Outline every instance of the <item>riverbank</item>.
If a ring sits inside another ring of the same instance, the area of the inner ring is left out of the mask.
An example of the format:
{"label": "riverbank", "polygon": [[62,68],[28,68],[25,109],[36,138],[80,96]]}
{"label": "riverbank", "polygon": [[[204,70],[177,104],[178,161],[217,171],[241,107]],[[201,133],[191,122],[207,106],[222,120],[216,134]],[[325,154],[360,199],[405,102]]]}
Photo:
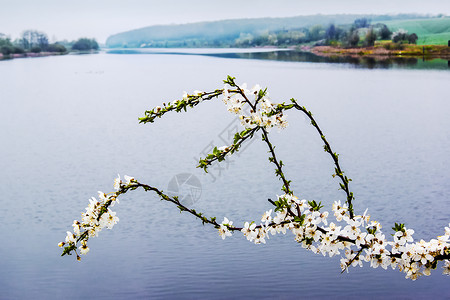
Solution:
{"label": "riverbank", "polygon": [[19,58],[38,57],[52,56],[61,55],[65,55],[69,53],[70,52],[62,52],[64,53],[58,52],[41,52],[39,53],[28,52],[24,53],[17,53],[6,55],[2,55],[4,54],[0,53],[0,60],[11,59]]}
{"label": "riverbank", "polygon": [[450,47],[438,45],[424,45],[422,46],[406,44],[401,45],[389,44],[381,44],[371,47],[344,48],[332,46],[315,46],[310,49],[311,52],[319,56],[346,56],[359,57],[364,56],[382,59],[392,57],[423,57],[432,59],[433,58],[438,58],[450,60]]}
{"label": "riverbank", "polygon": [[100,52],[97,50],[86,50],[84,51],[76,51],[56,52],[48,52],[44,51],[39,53],[29,52],[18,54],[17,53],[8,55],[4,55],[0,52],[0,60],[4,60],[20,58],[30,58],[39,57],[54,56],[72,54],[91,54]]}

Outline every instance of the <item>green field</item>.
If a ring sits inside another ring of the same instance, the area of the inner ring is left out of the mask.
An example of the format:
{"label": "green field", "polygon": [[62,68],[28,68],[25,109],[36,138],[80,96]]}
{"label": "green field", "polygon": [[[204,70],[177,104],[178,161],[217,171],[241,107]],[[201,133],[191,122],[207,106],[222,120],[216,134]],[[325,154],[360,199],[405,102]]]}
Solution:
{"label": "green field", "polygon": [[419,39],[416,44],[421,45],[427,44],[432,45],[446,45],[450,39],[450,17],[441,17],[443,18],[423,19],[406,20],[386,21],[382,22],[388,26],[390,30],[395,31],[399,29],[404,29],[408,31],[408,33],[416,33]]}

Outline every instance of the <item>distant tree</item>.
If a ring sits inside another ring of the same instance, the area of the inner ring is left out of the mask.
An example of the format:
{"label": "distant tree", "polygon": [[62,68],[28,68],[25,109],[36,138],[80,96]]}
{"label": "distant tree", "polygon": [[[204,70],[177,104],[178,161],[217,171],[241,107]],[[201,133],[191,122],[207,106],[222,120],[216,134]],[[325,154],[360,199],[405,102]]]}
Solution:
{"label": "distant tree", "polygon": [[38,46],[33,46],[30,50],[31,52],[35,53],[39,53],[43,50]]}
{"label": "distant tree", "polygon": [[383,40],[387,40],[391,39],[392,32],[389,29],[385,24],[381,24],[381,28],[379,33],[380,35],[380,39]]}
{"label": "distant tree", "polygon": [[14,53],[14,49],[13,46],[1,46],[0,49],[0,53],[6,56],[11,54]]}
{"label": "distant tree", "polygon": [[418,37],[416,33],[408,34],[407,30],[399,29],[399,30],[393,33],[392,36],[392,41],[396,43],[405,43],[416,44]]}
{"label": "distant tree", "polygon": [[305,34],[306,29],[302,29],[298,30],[292,31],[290,33],[291,45],[294,45],[302,43],[306,41],[306,32]]}
{"label": "distant tree", "polygon": [[240,47],[249,47],[253,45],[254,38],[252,34],[248,33],[241,33],[239,38],[235,40],[236,45]]}
{"label": "distant tree", "polygon": [[365,36],[365,45],[368,46],[374,46],[374,44],[377,38],[377,36],[373,29],[374,28],[370,28],[367,32]]}
{"label": "distant tree", "polygon": [[81,38],[80,37],[72,46],[72,50],[86,51],[91,50],[98,50],[99,48],[98,44],[95,39]]}
{"label": "distant tree", "polygon": [[48,44],[49,44],[47,35],[45,33],[36,31],[34,30],[27,30],[22,33],[21,41],[21,45],[24,49],[29,50],[34,47],[38,47],[44,50],[47,48]]}
{"label": "distant tree", "polygon": [[46,51],[49,44],[49,41],[47,35],[44,33],[38,33],[37,36],[38,47],[45,51],[45,49]]}
{"label": "distant tree", "polygon": [[269,34],[268,39],[269,44],[272,45],[278,45],[278,41],[277,36],[276,34]]}
{"label": "distant tree", "polygon": [[55,44],[57,44],[65,46],[67,48],[71,48],[72,46],[75,42],[76,41],[73,41],[71,42],[66,39],[64,40],[55,42]]}
{"label": "distant tree", "polygon": [[349,31],[347,35],[346,44],[351,47],[354,47],[358,45],[360,38],[357,30],[351,30],[353,31]]}
{"label": "distant tree", "polygon": [[19,54],[23,54],[25,51],[22,47],[18,46],[13,46],[14,52],[14,53]]}
{"label": "distant tree", "polygon": [[324,38],[324,35],[325,33],[322,26],[320,25],[315,25],[309,29],[309,39],[312,41],[316,41]]}
{"label": "distant tree", "polygon": [[415,33],[413,33],[409,35],[408,36],[407,38],[409,43],[412,44],[416,44],[418,37]]}
{"label": "distant tree", "polygon": [[14,48],[12,44],[9,39],[5,37],[6,38],[0,38],[0,52],[4,55],[8,55],[12,53],[14,53]]}
{"label": "distant tree", "polygon": [[359,18],[361,19],[356,19],[354,22],[354,26],[357,28],[365,28],[369,27],[370,23],[370,20],[366,18]]}
{"label": "distant tree", "polygon": [[288,31],[286,30],[284,30],[277,33],[277,40],[279,45],[287,45],[291,42],[290,38],[290,35]]}
{"label": "distant tree", "polygon": [[33,35],[31,30],[27,30],[22,33],[21,44],[21,45],[24,49],[28,49],[31,48],[31,45],[33,41]]}
{"label": "distant tree", "polygon": [[325,36],[326,42],[327,44],[331,44],[335,42],[335,41],[339,41],[344,39],[346,35],[346,31],[344,30],[340,27],[338,27],[333,24],[330,24],[325,31]]}
{"label": "distant tree", "polygon": [[407,40],[407,38],[408,34],[406,30],[402,29],[400,29],[398,30],[392,34],[392,41],[396,43],[402,43],[402,41]]}
{"label": "distant tree", "polygon": [[0,36],[0,47],[3,46],[8,45],[12,45],[10,40],[6,38],[1,38]]}
{"label": "distant tree", "polygon": [[336,32],[337,34],[336,28],[334,24],[330,24],[326,30],[325,33],[325,37],[327,41],[335,40],[336,38]]}
{"label": "distant tree", "polygon": [[67,52],[67,51],[66,47],[60,44],[56,43],[52,44],[49,44],[48,47],[47,51],[52,52],[57,52],[62,53]]}

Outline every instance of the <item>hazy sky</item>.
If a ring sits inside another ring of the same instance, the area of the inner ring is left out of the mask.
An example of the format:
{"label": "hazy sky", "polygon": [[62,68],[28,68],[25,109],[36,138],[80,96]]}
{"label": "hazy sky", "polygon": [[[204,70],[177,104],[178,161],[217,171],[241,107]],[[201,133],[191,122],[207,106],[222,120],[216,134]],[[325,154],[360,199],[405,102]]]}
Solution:
{"label": "hazy sky", "polygon": [[4,33],[14,38],[19,37],[22,31],[28,29],[33,29],[45,32],[51,40],[55,39],[67,39],[72,40],[81,37],[94,37],[100,42],[104,42],[109,35],[128,30],[157,24],[188,23],[192,22],[239,18],[278,17],[314,14],[359,13],[372,13],[376,14],[393,13],[405,13],[412,12],[450,15],[450,0],[309,0],[227,0],[223,1],[205,0],[162,0],[158,1],[148,0],[0,0],[0,33]]}

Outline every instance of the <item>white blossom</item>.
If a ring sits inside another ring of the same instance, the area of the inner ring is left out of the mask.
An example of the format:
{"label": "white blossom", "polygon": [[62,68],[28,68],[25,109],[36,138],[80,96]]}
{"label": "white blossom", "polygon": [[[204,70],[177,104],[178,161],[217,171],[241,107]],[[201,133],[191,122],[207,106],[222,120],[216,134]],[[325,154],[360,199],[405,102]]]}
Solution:
{"label": "white blossom", "polygon": [[82,244],[80,248],[80,254],[85,255],[89,252],[90,249],[87,246],[86,242],[84,241],[80,244]]}
{"label": "white blossom", "polygon": [[398,231],[394,234],[395,240],[397,240],[399,244],[403,245],[408,242],[410,243],[414,241],[413,240],[412,236],[414,232],[414,230],[410,229],[404,229],[404,231]]}
{"label": "white blossom", "polygon": [[67,234],[65,240],[66,243],[76,243],[76,237],[72,232],[68,231],[67,230]]}
{"label": "white blossom", "polygon": [[232,236],[232,233],[229,231],[228,226],[230,226],[234,223],[231,221],[229,221],[225,216],[224,219],[221,224],[220,224],[218,229],[219,233],[223,240],[224,239],[228,236]]}
{"label": "white blossom", "polygon": [[265,212],[262,217],[261,220],[261,221],[265,223],[265,226],[269,226],[267,225],[272,221],[271,212],[272,214],[272,209],[269,209],[271,210]]}
{"label": "white blossom", "polygon": [[125,175],[124,174],[125,184],[128,185],[129,185],[133,183],[133,181],[135,181],[134,177],[129,176]]}
{"label": "white blossom", "polygon": [[119,173],[117,178],[115,178],[114,183],[114,188],[117,192],[120,189],[122,181],[121,183],[121,181]]}

